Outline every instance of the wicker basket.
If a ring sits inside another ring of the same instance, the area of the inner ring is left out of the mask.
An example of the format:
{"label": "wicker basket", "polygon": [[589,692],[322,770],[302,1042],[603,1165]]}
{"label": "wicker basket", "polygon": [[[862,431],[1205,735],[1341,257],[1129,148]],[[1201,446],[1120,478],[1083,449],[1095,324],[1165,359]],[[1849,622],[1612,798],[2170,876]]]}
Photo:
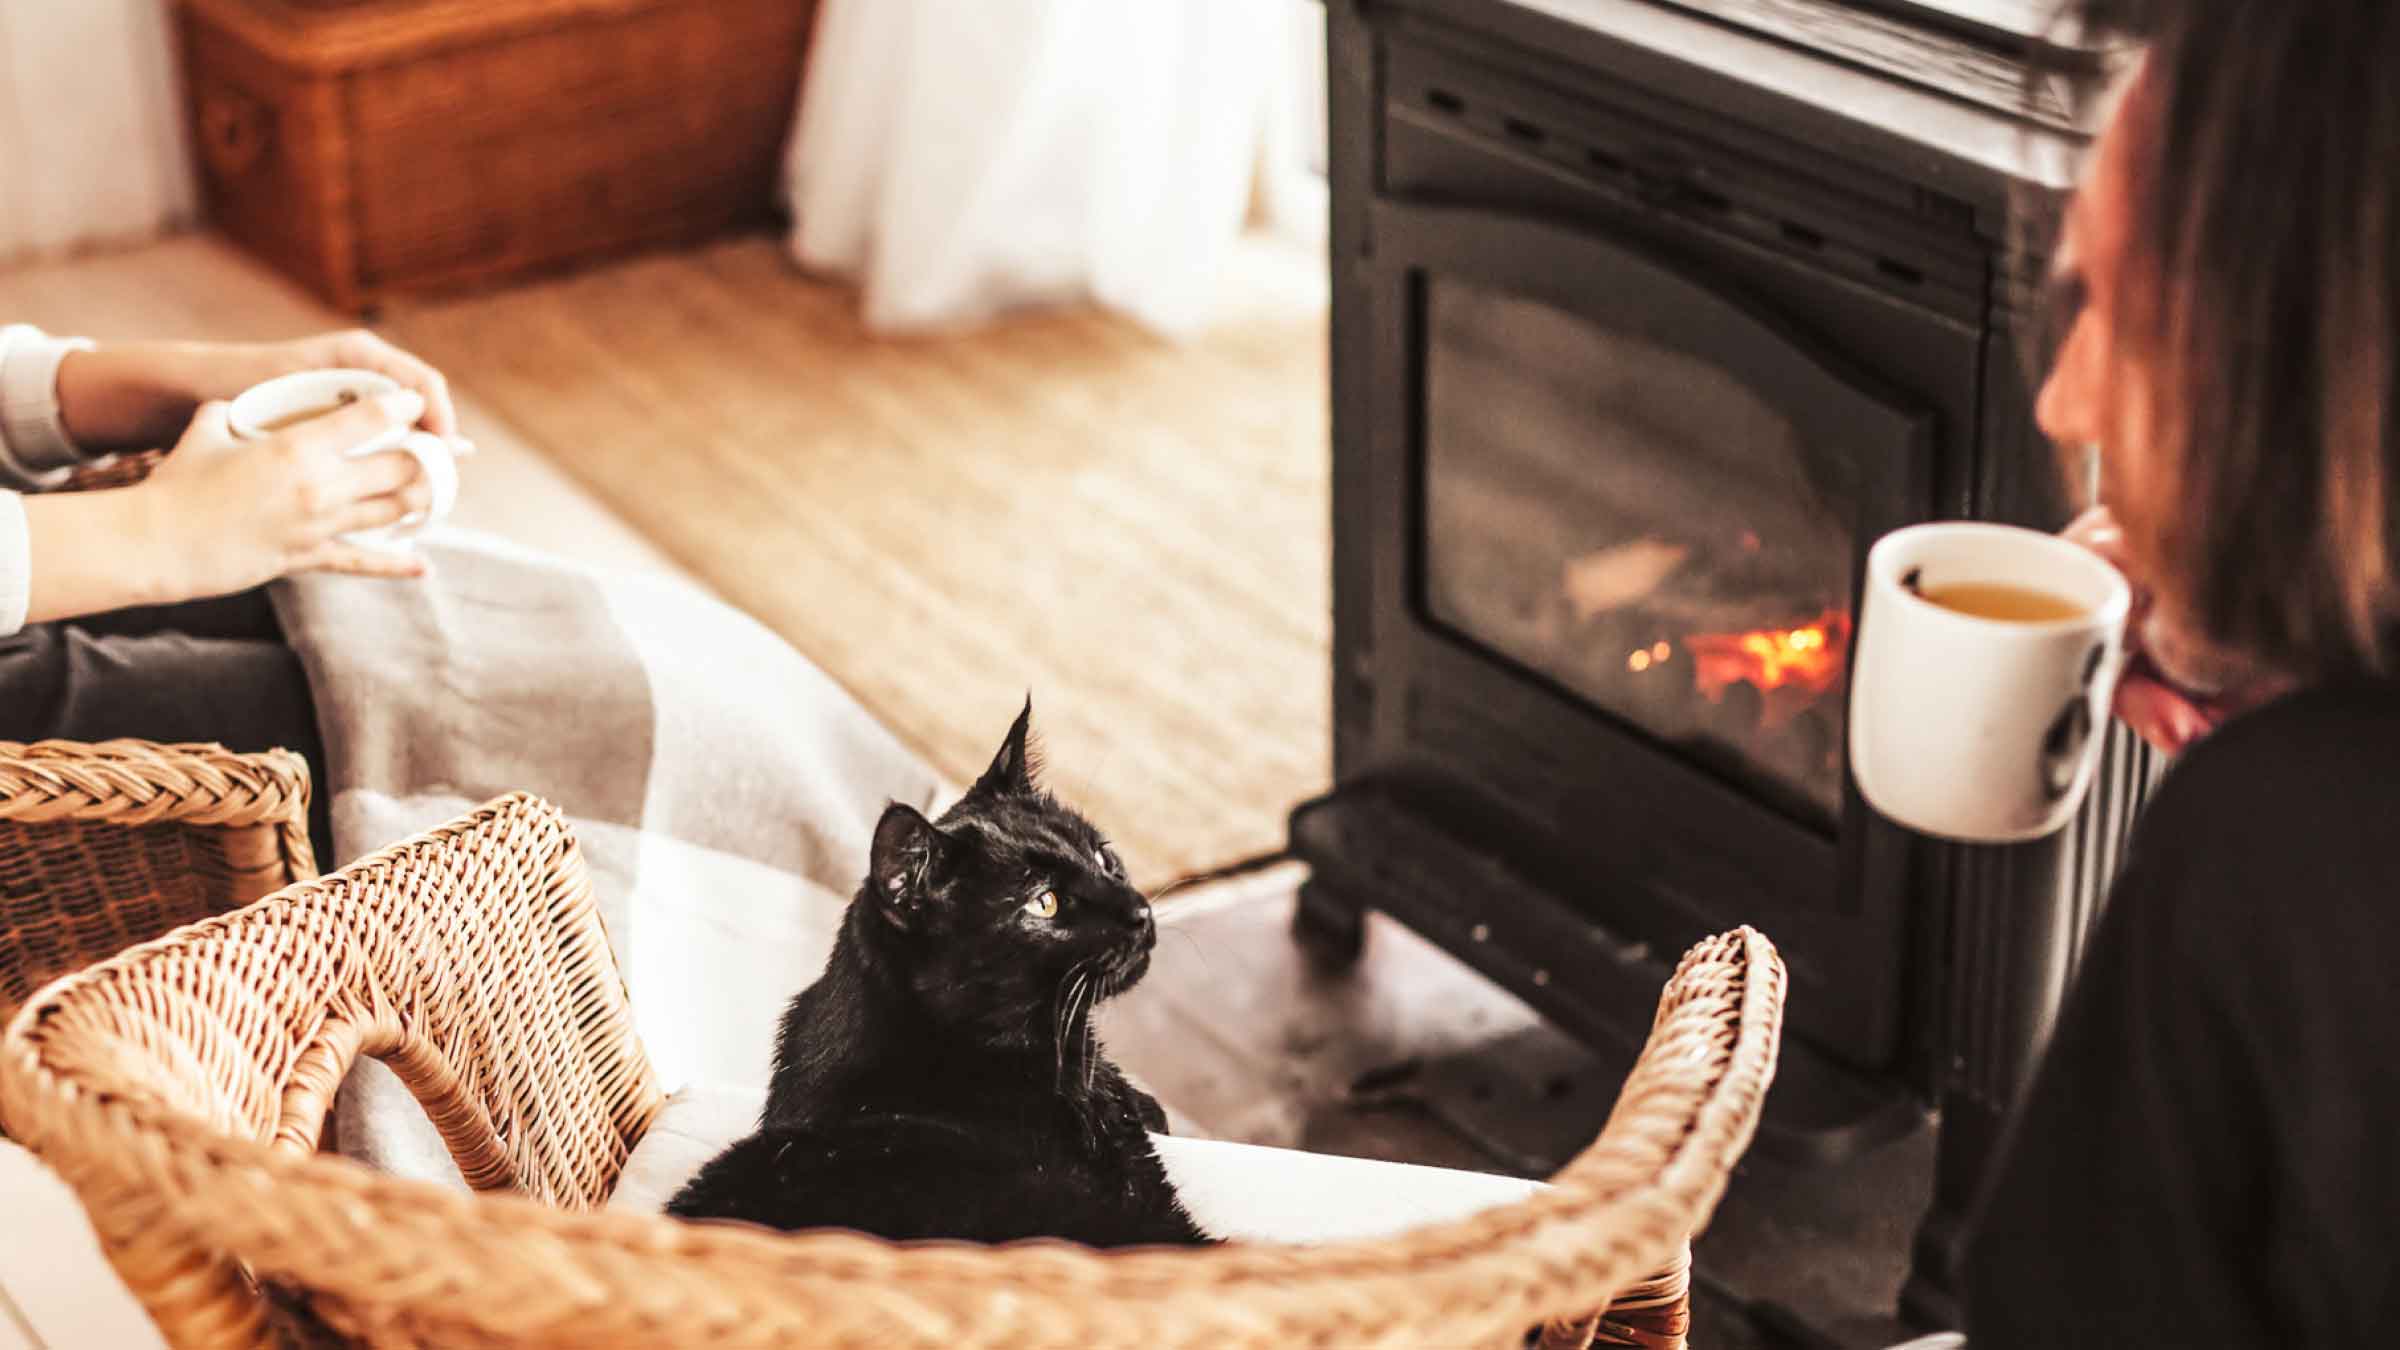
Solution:
{"label": "wicker basket", "polygon": [[305,824],[310,782],[304,761],[287,751],[240,755],[215,745],[169,746],[130,740],[97,744],[0,742],[0,1023],[48,981],[194,920],[238,907],[317,872]]}
{"label": "wicker basket", "polygon": [[640,247],[694,241],[769,215],[814,11],[808,0],[179,0],[186,85],[206,207],[216,226],[341,309],[357,310],[394,293],[469,287]]}
{"label": "wicker basket", "polygon": [[[1683,1345],[1688,1237],[1707,1219],[1754,1127],[1776,1059],[1785,976],[1771,946],[1746,929],[1701,944],[1668,984],[1650,1041],[1601,1137],[1543,1192],[1518,1204],[1385,1240],[1304,1248],[1255,1246],[1100,1253],[1061,1243],[893,1245],[846,1233],[789,1234],[597,1210],[660,1103],[573,839],[555,809],[521,795],[325,878],[173,934],[52,986],[21,1012],[0,1043],[0,1118],[77,1190],[119,1271],[178,1346],[264,1344],[280,1310],[303,1309],[354,1343],[578,1346],[1275,1347],[1513,1346],[1536,1324],[1551,1344]],[[359,1054],[384,1058],[428,1106],[468,1179],[483,1195],[390,1178],[310,1150],[337,1084]]]}

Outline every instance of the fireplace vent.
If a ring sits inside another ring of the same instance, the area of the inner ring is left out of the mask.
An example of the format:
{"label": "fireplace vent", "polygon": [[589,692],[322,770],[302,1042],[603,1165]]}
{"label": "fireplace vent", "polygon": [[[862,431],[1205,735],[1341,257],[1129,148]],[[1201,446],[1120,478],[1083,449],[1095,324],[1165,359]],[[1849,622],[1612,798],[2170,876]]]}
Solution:
{"label": "fireplace vent", "polygon": [[[1855,210],[1815,205],[1807,188],[1782,190],[1765,167],[1747,164],[1720,148],[1697,145],[1628,120],[1611,122],[1579,106],[1573,113],[1532,106],[1523,99],[1455,84],[1427,83],[1399,102],[1394,114],[1559,174],[1641,210],[1668,213],[1716,233],[1786,254],[1796,254],[1861,284],[1942,308],[1974,307],[1985,284],[1981,270],[1934,246],[1916,250],[1888,221],[1862,229]],[[1916,208],[1932,219],[1955,227],[1960,205],[1925,193]]]}

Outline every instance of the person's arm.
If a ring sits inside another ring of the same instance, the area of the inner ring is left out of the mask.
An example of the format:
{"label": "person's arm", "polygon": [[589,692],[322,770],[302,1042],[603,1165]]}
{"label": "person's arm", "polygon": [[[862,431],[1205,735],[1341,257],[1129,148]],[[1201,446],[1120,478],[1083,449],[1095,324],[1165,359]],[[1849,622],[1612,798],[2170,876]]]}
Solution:
{"label": "person's arm", "polygon": [[92,614],[137,605],[165,603],[176,598],[158,558],[157,542],[140,533],[140,512],[131,493],[123,491],[29,495],[7,492],[0,511],[0,595],[0,634],[15,632],[27,623]]}
{"label": "person's arm", "polygon": [[254,385],[285,374],[329,368],[365,369],[385,374],[424,398],[424,429],[449,439],[458,436],[458,420],[446,379],[429,364],[365,330],[349,330],[286,342],[257,344],[163,342],[103,343],[66,353],[56,364],[56,399],[62,431],[88,452],[156,448],[173,442],[203,402],[231,399]]}
{"label": "person's arm", "polygon": [[55,395],[57,369],[66,355],[90,344],[52,338],[27,325],[0,325],[0,635],[14,634],[28,621],[33,563],[31,524],[24,500],[15,489],[36,490],[62,485],[81,456],[64,429]]}
{"label": "person's arm", "polygon": [[25,325],[0,326],[0,486],[37,490],[61,484],[83,457],[65,426],[56,394],[58,373],[65,358],[91,345],[79,339],[57,339]]}
{"label": "person's arm", "polygon": [[[397,412],[465,449],[445,379],[428,364],[359,329],[274,344],[94,343],[50,338],[25,325],[0,327],[0,636],[34,622],[229,593],[296,570],[329,570],[376,576],[418,576],[421,561],[341,547],[333,535],[390,523],[425,507],[425,490],[406,455],[382,454],[342,464],[345,450],[390,429],[382,423]],[[389,375],[410,391],[241,450],[224,425],[221,403],[254,384],[289,372],[336,367],[365,368]],[[11,487],[36,492],[61,486],[86,455],[170,444],[179,452],[136,489],[20,497]]]}
{"label": "person's arm", "polygon": [[23,519],[23,622],[44,622],[139,604],[161,604],[233,593],[296,571],[316,570],[385,577],[421,576],[422,559],[344,545],[339,535],[387,526],[426,507],[426,489],[412,456],[395,450],[354,457],[352,451],[371,442],[392,443],[422,416],[423,399],[408,390],[375,397],[256,442],[231,436],[225,403],[204,404],[176,448],[141,484],[109,490],[14,497]]}

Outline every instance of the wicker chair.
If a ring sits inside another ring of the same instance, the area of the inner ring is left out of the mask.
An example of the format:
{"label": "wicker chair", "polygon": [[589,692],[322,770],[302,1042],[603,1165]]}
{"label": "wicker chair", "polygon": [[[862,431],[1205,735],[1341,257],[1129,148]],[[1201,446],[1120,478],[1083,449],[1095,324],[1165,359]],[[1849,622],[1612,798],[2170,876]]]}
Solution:
{"label": "wicker chair", "polygon": [[[1062,1243],[894,1245],[838,1231],[793,1235],[598,1209],[662,1100],[635,1033],[575,842],[555,809],[521,794],[331,875],[145,945],[49,987],[0,1039],[0,1115],[79,1193],[119,1271],[178,1346],[265,1344],[300,1310],[317,1331],[364,1344],[1241,1347],[1512,1346],[1537,1325],[1551,1344],[1682,1345],[1689,1238],[1710,1213],[1755,1124],[1777,1053],[1785,974],[1770,944],[1745,929],[1695,947],[1666,989],[1651,1039],[1603,1133],[1546,1191],[1518,1204],[1378,1242],[1099,1253]],[[437,1121],[476,1194],[392,1178],[310,1150],[338,1083],[359,1054],[383,1058]]]}
{"label": "wicker chair", "polygon": [[[100,744],[48,741],[30,745],[0,741],[0,1026],[32,992],[50,980],[201,917],[230,910],[318,872],[306,825],[310,786],[306,762],[291,752],[235,753],[215,744],[173,745],[119,739]],[[166,452],[148,451],[113,456],[79,467],[61,491],[92,491],[127,486],[145,479]]]}
{"label": "wicker chair", "polygon": [[0,742],[0,1025],[37,989],[53,979],[192,921],[238,907],[317,873],[306,824],[310,785],[304,760],[287,751],[240,755],[215,745],[169,745],[122,740],[97,744]]}

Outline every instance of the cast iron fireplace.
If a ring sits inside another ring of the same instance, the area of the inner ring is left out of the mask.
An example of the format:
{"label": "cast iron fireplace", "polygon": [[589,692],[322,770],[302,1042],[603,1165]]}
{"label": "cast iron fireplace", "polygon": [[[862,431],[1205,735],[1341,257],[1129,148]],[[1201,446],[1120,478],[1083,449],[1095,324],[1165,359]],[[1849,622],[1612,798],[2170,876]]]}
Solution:
{"label": "cast iron fireplace", "polygon": [[2037,1051],[2153,766],[2120,731],[2083,817],[2060,839],[2009,849],[1938,846],[1880,820],[1858,801],[1844,755],[1847,650],[1863,552],[1881,532],[1919,520],[1964,516],[2056,528],[2069,506],[2030,416],[2007,243],[2012,194],[2060,185],[2024,165],[2068,162],[2072,110],[2025,105],[2015,52],[1991,31],[1872,16],[1828,0],[1330,0],[1335,506],[1335,791],[1294,813],[1293,847],[1314,866],[1297,926],[1330,961],[1355,951],[1363,910],[1379,909],[1433,938],[1587,1041],[1638,1040],[1673,955],[1703,934],[1749,922],[1777,941],[1792,970],[1786,1057],[1759,1146],[1830,1158],[1876,1147],[1941,1112],[1940,1173],[1909,1299],[1920,1321],[1947,1321],[1952,1232],[2007,1105]]}

